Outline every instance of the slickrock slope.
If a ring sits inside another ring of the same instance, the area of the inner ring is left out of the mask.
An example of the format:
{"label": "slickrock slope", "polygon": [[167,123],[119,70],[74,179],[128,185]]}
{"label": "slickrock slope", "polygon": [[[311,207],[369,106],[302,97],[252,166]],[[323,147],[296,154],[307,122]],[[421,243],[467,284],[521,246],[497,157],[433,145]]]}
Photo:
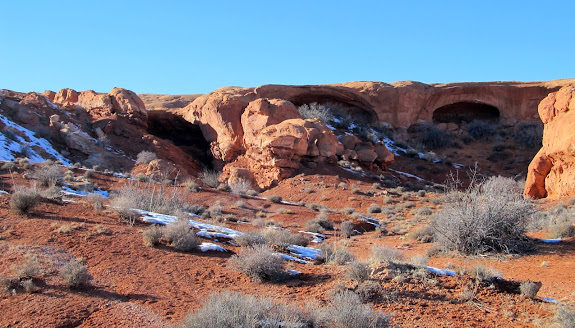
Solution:
{"label": "slickrock slope", "polygon": [[543,146],[530,164],[524,194],[534,198],[555,198],[575,196],[575,84],[564,87],[546,97],[539,105],[539,114],[544,124]]}

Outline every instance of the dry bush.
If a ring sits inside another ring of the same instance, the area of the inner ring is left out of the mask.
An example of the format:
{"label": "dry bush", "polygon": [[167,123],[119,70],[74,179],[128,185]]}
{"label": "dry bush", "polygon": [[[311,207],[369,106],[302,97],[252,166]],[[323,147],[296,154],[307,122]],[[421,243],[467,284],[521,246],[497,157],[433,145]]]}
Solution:
{"label": "dry bush", "polygon": [[20,284],[26,293],[34,293],[38,292],[40,288],[34,284],[33,279],[25,279],[20,282]]}
{"label": "dry bush", "polygon": [[334,247],[327,243],[321,243],[318,247],[321,253],[318,259],[319,260],[327,264],[344,265],[351,262],[355,261],[355,257],[352,253],[348,251],[346,247],[342,246],[338,246]]}
{"label": "dry bush", "polygon": [[[374,281],[365,281],[356,288],[355,292],[359,297],[362,303],[374,302],[378,302],[384,299],[384,291],[382,287],[378,282]],[[394,299],[388,295],[388,297],[385,297],[388,301]]]}
{"label": "dry bush", "polygon": [[9,161],[5,161],[7,162],[3,162],[2,166],[0,168],[2,170],[14,171],[17,167],[16,163]]}
{"label": "dry bush", "polygon": [[252,189],[252,185],[250,181],[246,179],[240,178],[237,181],[232,184],[230,184],[230,188],[232,192],[241,195],[246,195],[248,191]]}
{"label": "dry bush", "polygon": [[177,188],[172,188],[168,186],[159,184],[135,182],[132,181],[123,185],[117,190],[116,195],[111,198],[110,202],[112,207],[120,209],[140,209],[153,212],[165,214],[178,214],[186,210],[188,206],[186,204],[184,196],[179,192]]}
{"label": "dry bush", "polygon": [[381,207],[375,204],[371,204],[367,211],[368,213],[372,214],[377,213],[381,213]]}
{"label": "dry bush", "polygon": [[467,124],[466,129],[470,137],[476,140],[481,139],[486,139],[494,135],[496,131],[496,126],[495,124],[479,120],[473,120],[471,123]]}
{"label": "dry bush", "polygon": [[217,186],[217,190],[222,191],[229,192],[231,191],[231,187],[227,184],[225,183],[221,183]]}
{"label": "dry bush", "polygon": [[90,282],[93,278],[89,272],[86,266],[76,259],[74,258],[69,261],[61,268],[60,273],[61,278],[63,278],[66,284],[70,288],[78,288],[90,286]]}
{"label": "dry bush", "polygon": [[[451,145],[451,136],[449,132],[439,129],[436,125],[428,123],[429,124],[418,124],[411,127],[410,128],[411,131],[420,133],[417,139],[418,144],[422,145],[428,149],[440,149]],[[419,157],[419,153],[416,151],[412,154],[409,153],[413,150],[408,149],[408,156]]]}
{"label": "dry bush", "polygon": [[370,272],[369,274],[369,269],[367,264],[362,262],[356,261],[354,261],[348,265],[346,276],[347,278],[355,281],[359,283],[361,283],[369,278]]}
{"label": "dry bush", "polygon": [[221,172],[214,171],[210,170],[204,170],[200,175],[200,181],[201,181],[206,185],[210,187],[215,188],[219,185],[219,178],[221,174]]}
{"label": "dry bush", "polygon": [[229,261],[230,265],[235,269],[249,276],[253,280],[258,282],[269,281],[280,281],[286,278],[286,273],[284,267],[284,259],[279,256],[274,254],[269,246],[263,245],[257,245],[242,249],[240,253],[231,257]]}
{"label": "dry bush", "polygon": [[494,278],[498,277],[502,277],[502,273],[499,271],[491,267],[487,267],[481,264],[478,264],[471,267],[465,269],[465,273],[467,273],[470,277],[479,282],[484,281],[488,281]]}
{"label": "dry bush", "polygon": [[211,328],[232,327],[236,328],[245,327],[250,327],[267,328],[278,327],[295,328],[314,327],[312,319],[307,315],[295,306],[275,302],[270,298],[246,295],[235,292],[227,292],[212,293],[202,307],[196,311],[187,315],[181,327],[184,328]]}
{"label": "dry bush", "polygon": [[323,212],[320,212],[315,218],[307,222],[304,228],[308,231],[314,232],[321,233],[326,230],[333,230],[334,226],[333,222],[328,218],[327,213]]}
{"label": "dry bush", "polygon": [[41,274],[42,270],[41,265],[36,255],[30,254],[26,254],[25,259],[22,264],[13,266],[13,270],[17,277],[21,280],[27,278],[32,278],[37,276]]}
{"label": "dry bush", "polygon": [[434,241],[435,231],[432,226],[428,225],[419,228],[408,235],[410,239],[419,241],[423,243],[430,243]]}
{"label": "dry bush", "polygon": [[412,257],[408,259],[407,263],[408,263],[416,267],[423,267],[427,265],[429,259],[427,255],[421,254],[417,254]]}
{"label": "dry bush", "polygon": [[101,194],[97,193],[90,193],[86,198],[88,203],[92,205],[96,213],[100,213],[104,208],[104,198]]}
{"label": "dry bush", "polygon": [[371,249],[371,256],[370,258],[372,262],[379,262],[384,261],[388,263],[396,263],[404,261],[404,255],[402,251],[397,250],[385,245],[373,245]]}
{"label": "dry bush", "polygon": [[309,243],[309,239],[302,235],[298,233],[294,234],[287,230],[279,229],[269,228],[264,230],[263,235],[267,242],[273,246],[283,250],[287,249],[291,245],[307,246]]}
{"label": "dry bush", "polygon": [[329,107],[325,105],[313,102],[315,103],[305,104],[298,107],[298,110],[303,119],[311,119],[316,118],[322,122],[327,123],[333,119],[333,115],[331,112]]}
{"label": "dry bush", "polygon": [[267,244],[267,241],[264,237],[264,236],[258,233],[251,232],[247,232],[237,236],[234,240],[234,242],[243,247],[247,247],[256,245],[260,245]]}
{"label": "dry bush", "polygon": [[520,284],[520,291],[522,296],[526,298],[532,299],[536,299],[537,294],[541,287],[541,283],[539,283],[531,281],[525,281]]}
{"label": "dry bush", "polygon": [[553,238],[567,238],[575,236],[575,227],[572,223],[568,222],[561,222],[550,227],[550,236]]}
{"label": "dry bush", "polygon": [[417,212],[418,215],[428,216],[433,214],[433,211],[428,207],[422,207],[418,209]]}
{"label": "dry bush", "polygon": [[163,229],[163,237],[168,244],[172,246],[176,249],[185,252],[193,250],[198,248],[201,243],[199,239],[193,231],[191,230],[187,220],[179,220],[179,221],[166,225]]}
{"label": "dry bush", "polygon": [[342,222],[340,227],[341,233],[345,238],[349,238],[353,235],[354,231],[354,226],[352,222],[350,221],[345,221],[343,222]]}
{"label": "dry bush", "polygon": [[433,224],[436,241],[448,250],[454,250],[466,254],[481,254],[489,252],[502,252],[506,253],[521,252],[529,249],[530,244],[524,236],[527,225],[527,219],[533,211],[533,204],[522,197],[522,190],[516,182],[510,178],[492,177],[485,181],[471,184],[464,192],[453,191],[448,194],[444,206],[436,215]]}
{"label": "dry bush", "polygon": [[191,179],[186,179],[183,184],[186,189],[190,192],[198,192],[200,189],[198,183]]}
{"label": "dry bush", "polygon": [[18,214],[23,215],[27,214],[41,201],[41,197],[39,192],[35,187],[31,187],[15,186],[14,188],[15,192],[11,195],[9,204],[11,209],[15,210]]}
{"label": "dry bush", "polygon": [[157,155],[155,153],[148,151],[141,151],[137,156],[136,163],[141,164],[148,164],[153,161],[157,159]]}
{"label": "dry bush", "polygon": [[62,176],[61,170],[57,166],[51,165],[47,165],[40,167],[36,168],[33,173],[34,178],[38,180],[43,187],[50,187],[55,185]]}
{"label": "dry bush", "polygon": [[281,203],[282,201],[282,197],[278,195],[273,195],[271,196],[267,196],[266,199],[271,202],[274,203]]}
{"label": "dry bush", "polygon": [[521,123],[517,126],[513,136],[516,143],[523,147],[528,149],[537,148],[542,146],[543,130],[543,124],[531,122]]}
{"label": "dry bush", "polygon": [[145,245],[149,247],[153,247],[159,245],[163,236],[163,228],[157,225],[152,225],[147,229],[143,231],[143,241]]}
{"label": "dry bush", "polygon": [[560,327],[567,328],[574,328],[575,326],[575,311],[564,305],[561,305],[557,310],[555,317],[555,321]]}
{"label": "dry bush", "polygon": [[362,304],[358,295],[350,291],[345,291],[335,295],[331,302],[331,306],[323,310],[322,320],[327,326],[337,328],[346,328],[350,327],[359,328],[382,328],[390,326],[390,316],[377,311],[373,310],[370,305]]}

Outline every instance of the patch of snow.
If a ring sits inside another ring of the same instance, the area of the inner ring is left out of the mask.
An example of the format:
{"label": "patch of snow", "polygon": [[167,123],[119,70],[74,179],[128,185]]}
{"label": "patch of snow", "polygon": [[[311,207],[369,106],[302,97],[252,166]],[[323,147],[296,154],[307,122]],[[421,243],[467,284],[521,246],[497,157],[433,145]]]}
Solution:
{"label": "patch of snow", "polygon": [[366,216],[362,215],[360,215],[358,216],[364,220],[364,221],[377,227],[380,227],[379,220]]}
{"label": "patch of snow", "polygon": [[444,269],[440,269],[429,266],[425,266],[424,268],[433,273],[440,276],[446,276],[444,275],[451,276],[456,276],[456,275],[455,271]]}
{"label": "patch of snow", "polygon": [[[83,197],[85,197],[91,194],[85,191],[74,190],[67,186],[63,186],[65,187],[62,187],[61,193],[68,195]],[[101,195],[105,198],[107,199],[109,196],[109,192],[104,190],[98,189],[95,190],[91,192],[93,193],[97,193]]]}
{"label": "patch of snow", "polygon": [[353,123],[351,123],[348,127],[349,130],[352,130],[358,126]]}
{"label": "patch of snow", "polygon": [[341,123],[342,121],[338,118],[334,118],[336,117],[332,118],[332,121],[336,123]]}
{"label": "patch of snow", "polygon": [[217,237],[222,237],[226,238],[233,239],[243,234],[242,232],[235,230],[219,226],[206,223],[193,220],[189,220],[189,224],[193,227],[197,229],[206,231],[220,233],[218,234],[213,234]]}
{"label": "patch of snow", "polygon": [[51,144],[45,139],[36,137],[34,132],[23,127],[11,121],[0,113],[0,121],[8,127],[12,128],[21,132],[25,135],[25,139],[16,133],[14,135],[15,140],[9,140],[4,134],[0,134],[0,160],[10,161],[14,159],[13,153],[18,153],[24,147],[30,147],[27,151],[27,156],[30,162],[37,163],[45,161],[46,159],[36,152],[32,147],[42,148],[46,154],[48,154],[56,160],[60,160],[64,166],[69,166],[70,161],[53,148]]}
{"label": "patch of snow", "polygon": [[416,176],[415,175],[400,171],[392,169],[389,169],[389,170],[408,177],[414,178],[420,181],[424,181],[425,182],[426,180],[420,177]]}
{"label": "patch of snow", "polygon": [[211,243],[205,242],[203,242],[199,247],[202,252],[214,251],[223,252],[227,252],[227,250],[223,247],[219,245]]}
{"label": "patch of snow", "polygon": [[304,260],[301,259],[296,257],[281,253],[273,253],[273,254],[282,258],[289,261],[292,261],[304,264],[311,264],[311,262]]}
{"label": "patch of snow", "polygon": [[321,256],[321,250],[309,247],[300,246],[296,245],[291,245],[286,248],[291,252],[292,255],[312,260],[315,260]]}
{"label": "patch of snow", "polygon": [[553,239],[546,239],[536,238],[536,240],[537,240],[544,243],[558,243],[562,241],[562,239],[561,238]]}
{"label": "patch of snow", "polygon": [[465,167],[465,165],[456,163],[453,163],[453,167],[458,169],[461,168]]}
{"label": "patch of snow", "polygon": [[313,238],[311,242],[314,243],[320,243],[324,241],[327,237],[325,235],[318,233],[311,232],[305,231],[299,231],[299,233],[307,234],[312,235]]}
{"label": "patch of snow", "polygon": [[541,300],[548,303],[552,303],[556,304],[560,302],[554,298],[548,297],[542,297]]}
{"label": "patch of snow", "polygon": [[335,127],[329,124],[326,124],[327,127],[331,130],[335,131],[337,129]]}
{"label": "patch of snow", "polygon": [[44,97],[45,101],[54,109],[59,109],[59,107],[53,103],[46,97]]}
{"label": "patch of snow", "polygon": [[0,194],[9,194],[7,191],[1,190],[0,189]]}

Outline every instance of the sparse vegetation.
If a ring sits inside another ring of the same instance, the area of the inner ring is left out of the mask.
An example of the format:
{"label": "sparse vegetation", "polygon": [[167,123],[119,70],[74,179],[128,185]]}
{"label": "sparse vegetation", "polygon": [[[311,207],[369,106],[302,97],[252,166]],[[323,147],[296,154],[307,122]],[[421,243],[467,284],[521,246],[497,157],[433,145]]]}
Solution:
{"label": "sparse vegetation", "polygon": [[239,178],[232,184],[230,184],[230,188],[232,192],[241,195],[246,195],[248,191],[252,189],[252,186],[250,181],[246,179],[240,178]]}
{"label": "sparse vegetation", "polygon": [[526,218],[533,212],[533,204],[522,197],[522,191],[516,182],[509,178],[493,177],[485,181],[472,184],[465,192],[453,191],[447,195],[444,207],[436,215],[432,225],[435,231],[435,237],[438,243],[449,250],[454,250],[466,254],[481,254],[489,252],[503,252],[507,253],[520,252],[529,249],[529,242],[524,236],[527,224]]}
{"label": "sparse vegetation", "polygon": [[482,139],[486,139],[494,135],[496,131],[496,126],[495,124],[479,120],[474,120],[466,125],[466,129],[470,137],[476,140]]}
{"label": "sparse vegetation", "polygon": [[340,228],[342,236],[346,237],[344,238],[349,238],[353,235],[354,231],[354,226],[352,222],[350,221],[344,221],[343,223],[342,221]]}
{"label": "sparse vegetation", "polygon": [[324,310],[322,318],[324,322],[328,324],[329,327],[342,328],[354,327],[357,328],[382,328],[390,326],[390,316],[377,311],[373,310],[370,305],[362,304],[358,295],[350,291],[344,291],[335,295],[331,301],[332,305]]}
{"label": "sparse vegetation", "polygon": [[251,232],[247,232],[237,236],[234,240],[234,242],[243,247],[247,247],[257,245],[262,245],[268,243],[262,234]]}
{"label": "sparse vegetation", "polygon": [[153,161],[157,159],[157,155],[153,152],[147,151],[141,151],[137,156],[136,163],[141,164],[148,164]]}
{"label": "sparse vegetation", "polygon": [[291,245],[295,245],[306,246],[309,244],[309,240],[304,236],[300,234],[294,234],[286,230],[282,230],[270,228],[264,230],[263,236],[267,240],[269,244],[280,249],[286,249]]}
{"label": "sparse vegetation", "polygon": [[104,197],[99,193],[90,193],[87,197],[86,199],[88,203],[92,205],[96,213],[100,213],[104,208]]}
{"label": "sparse vegetation", "polygon": [[176,250],[187,252],[198,248],[200,242],[198,238],[194,232],[190,228],[187,221],[183,220],[179,220],[179,221],[166,225],[163,230],[163,237],[169,245],[173,246]]}
{"label": "sparse vegetation", "polygon": [[348,265],[348,268],[346,273],[346,277],[359,283],[361,283],[367,279],[369,278],[369,269],[367,264],[362,262],[356,261],[354,261]]}
{"label": "sparse vegetation", "polygon": [[520,288],[521,295],[526,298],[533,299],[535,299],[538,292],[541,287],[541,283],[539,283],[531,281],[526,281],[521,283]]}
{"label": "sparse vegetation", "polygon": [[187,191],[188,190],[190,192],[199,192],[200,190],[200,188],[197,182],[191,179],[186,179],[183,184]]}
{"label": "sparse vegetation", "polygon": [[160,244],[163,236],[163,230],[160,226],[156,225],[153,225],[143,231],[143,239],[144,245],[148,246],[149,247],[154,247]]}
{"label": "sparse vegetation", "polygon": [[282,197],[278,195],[274,195],[266,197],[267,200],[273,203],[281,203],[282,201]]}
{"label": "sparse vegetation", "polygon": [[333,115],[330,110],[328,106],[320,104],[313,102],[315,103],[306,104],[299,106],[298,109],[303,119],[311,119],[316,118],[321,121],[327,123],[333,119]]}
{"label": "sparse vegetation", "polygon": [[371,249],[371,261],[375,262],[379,262],[384,261],[390,263],[394,263],[403,261],[404,257],[403,253],[400,251],[392,248],[385,245],[374,245]]}
{"label": "sparse vegetation", "polygon": [[537,123],[533,122],[526,123],[520,123],[517,127],[514,133],[513,137],[516,143],[525,148],[530,149],[534,148],[541,147],[542,143],[543,133],[543,126],[541,122]]}
{"label": "sparse vegetation", "polygon": [[230,265],[237,270],[249,276],[253,280],[258,282],[269,281],[279,281],[285,279],[286,275],[284,268],[284,260],[280,256],[273,254],[272,250],[267,246],[263,245],[256,245],[242,249],[239,254],[232,256],[229,261]]}
{"label": "sparse vegetation", "polygon": [[42,269],[39,261],[36,255],[30,254],[26,254],[25,259],[22,264],[13,266],[14,272],[18,278],[18,279],[22,280],[27,278],[29,279],[37,276],[42,273]]}
{"label": "sparse vegetation", "polygon": [[32,187],[14,186],[14,192],[10,198],[10,208],[14,210],[21,215],[26,215],[40,202],[41,198],[39,193],[36,188]]}
{"label": "sparse vegetation", "polygon": [[575,310],[573,310],[565,305],[561,305],[557,310],[557,312],[555,316],[555,321],[560,327],[565,328],[571,328],[575,327]]}
{"label": "sparse vegetation", "polygon": [[80,288],[89,286],[90,282],[93,278],[89,272],[87,268],[80,260],[74,258],[69,261],[61,268],[60,273],[61,278],[65,281],[66,285],[70,288]]}
{"label": "sparse vegetation", "polygon": [[204,170],[200,175],[200,181],[206,185],[212,188],[216,188],[219,184],[219,178],[222,172],[218,172],[210,170]]}

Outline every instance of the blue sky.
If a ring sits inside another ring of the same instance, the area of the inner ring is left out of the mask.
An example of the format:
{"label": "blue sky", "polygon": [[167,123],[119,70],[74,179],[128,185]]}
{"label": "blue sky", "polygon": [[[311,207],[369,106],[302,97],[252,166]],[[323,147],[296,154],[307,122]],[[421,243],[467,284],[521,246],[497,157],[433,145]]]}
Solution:
{"label": "blue sky", "polygon": [[104,93],[117,86],[131,89],[138,93],[186,94],[205,93],[224,86],[256,86],[264,84],[314,84],[372,80],[391,82],[399,80],[414,80],[428,83],[445,82],[511,80],[522,81],[545,80],[575,77],[575,50],[573,17],[575,2],[562,0],[545,3],[540,1],[296,1],[95,1],[0,0],[0,87],[20,91],[57,90],[66,87],[82,90],[91,89]]}

